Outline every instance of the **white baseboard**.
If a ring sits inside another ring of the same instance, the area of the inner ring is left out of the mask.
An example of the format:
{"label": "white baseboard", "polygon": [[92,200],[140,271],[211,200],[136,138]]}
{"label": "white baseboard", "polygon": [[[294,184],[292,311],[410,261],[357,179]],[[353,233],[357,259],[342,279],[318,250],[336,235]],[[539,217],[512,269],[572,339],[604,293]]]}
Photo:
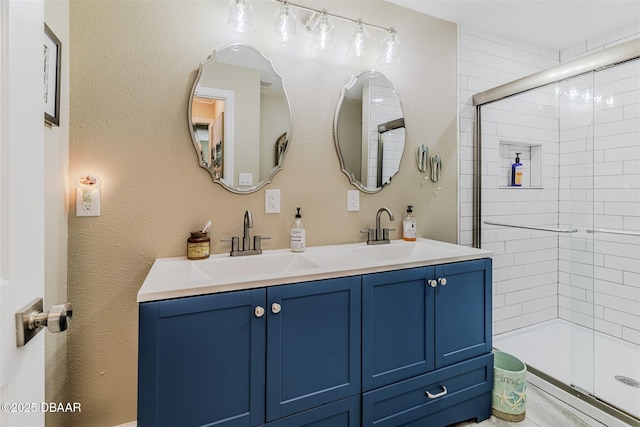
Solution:
{"label": "white baseboard", "polygon": [[113,427],[137,427],[137,421],[132,421],[130,422],[116,426]]}

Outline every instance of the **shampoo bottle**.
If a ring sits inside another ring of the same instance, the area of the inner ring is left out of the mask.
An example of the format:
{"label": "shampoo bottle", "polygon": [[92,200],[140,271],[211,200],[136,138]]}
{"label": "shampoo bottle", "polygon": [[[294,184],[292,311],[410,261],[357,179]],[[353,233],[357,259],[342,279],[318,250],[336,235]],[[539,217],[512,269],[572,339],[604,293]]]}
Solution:
{"label": "shampoo bottle", "polygon": [[406,216],[403,221],[403,239],[407,241],[415,241],[417,235],[416,224],[416,220],[413,214],[411,205],[407,206],[407,211]]}
{"label": "shampoo bottle", "polygon": [[303,252],[305,249],[305,229],[303,224],[301,220],[300,208],[298,206],[297,211],[295,216],[295,220],[292,225],[290,235],[290,247],[292,252]]}
{"label": "shampoo bottle", "polygon": [[520,161],[519,155],[522,153],[516,153],[516,157],[515,161],[512,165],[511,184],[513,186],[521,186],[523,178],[523,167]]}

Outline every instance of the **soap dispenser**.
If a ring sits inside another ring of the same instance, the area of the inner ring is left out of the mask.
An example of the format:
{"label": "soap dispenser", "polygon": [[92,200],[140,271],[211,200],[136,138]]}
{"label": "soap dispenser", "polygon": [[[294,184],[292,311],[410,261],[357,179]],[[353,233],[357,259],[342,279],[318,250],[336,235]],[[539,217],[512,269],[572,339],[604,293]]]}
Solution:
{"label": "soap dispenser", "polygon": [[416,220],[412,210],[412,205],[407,206],[406,216],[403,221],[403,240],[410,241],[415,241],[417,235],[416,224]]}
{"label": "soap dispenser", "polygon": [[305,249],[305,243],[306,235],[304,226],[301,219],[300,208],[301,207],[297,207],[297,212],[295,216],[295,220],[292,225],[290,235],[290,246],[292,252],[303,252]]}
{"label": "soap dispenser", "polygon": [[516,153],[515,161],[512,165],[511,176],[511,186],[522,186],[523,176],[523,166],[520,160],[519,155],[522,153]]}

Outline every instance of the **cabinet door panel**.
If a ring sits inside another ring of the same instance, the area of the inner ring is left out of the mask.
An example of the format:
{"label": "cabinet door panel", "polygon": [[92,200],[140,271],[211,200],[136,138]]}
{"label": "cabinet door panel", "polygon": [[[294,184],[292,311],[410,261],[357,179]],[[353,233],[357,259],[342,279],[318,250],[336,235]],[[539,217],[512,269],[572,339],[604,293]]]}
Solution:
{"label": "cabinet door panel", "polygon": [[157,311],[149,316],[146,308],[140,307],[141,335],[154,335],[153,342],[141,342],[139,358],[141,403],[143,394],[152,393],[155,403],[153,409],[143,405],[139,410],[138,425],[169,426],[198,426],[205,425],[250,426],[264,422],[265,319],[255,317],[253,311],[256,305],[265,305],[266,291],[262,289],[170,300],[156,303]]}
{"label": "cabinet door panel", "polygon": [[436,288],[436,336],[436,369],[490,352],[492,348],[491,324],[492,291],[491,268],[491,259],[483,259],[442,265],[436,267],[436,278],[444,277],[448,281],[444,286],[439,284]]}
{"label": "cabinet door panel", "polygon": [[262,427],[360,427],[360,418],[361,414],[360,401],[360,394],[349,398],[318,407],[310,410],[271,422]]}
{"label": "cabinet door panel", "polygon": [[434,302],[433,293],[425,281],[434,275],[434,267],[426,267],[367,275],[363,277],[363,328],[362,349],[363,391],[369,390],[430,371],[434,368],[434,351],[433,347],[434,333]]}
{"label": "cabinet door panel", "polygon": [[[267,338],[267,421],[273,420],[360,393],[360,327],[361,299],[360,276],[272,287],[267,290],[268,307]],[[273,304],[280,305],[280,312],[274,313],[272,309]]]}

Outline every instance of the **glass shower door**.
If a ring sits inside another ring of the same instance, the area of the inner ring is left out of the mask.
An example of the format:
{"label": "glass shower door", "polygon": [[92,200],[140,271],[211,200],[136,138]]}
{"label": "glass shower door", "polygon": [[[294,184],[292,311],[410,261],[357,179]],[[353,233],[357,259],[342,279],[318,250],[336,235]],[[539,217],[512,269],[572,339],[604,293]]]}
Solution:
{"label": "glass shower door", "polygon": [[568,340],[568,371],[570,375],[569,385],[587,394],[594,395],[594,270],[593,234],[586,231],[593,229],[594,213],[593,193],[594,161],[594,111],[593,72],[556,83],[555,90],[558,101],[559,129],[559,226],[577,230],[576,233],[559,235],[558,313],[558,317],[568,322],[565,326]]}
{"label": "glass shower door", "polygon": [[640,418],[640,60],[635,60],[594,73],[594,130],[593,155],[594,159],[593,226],[591,231],[594,263],[593,297],[594,315],[594,396]]}

